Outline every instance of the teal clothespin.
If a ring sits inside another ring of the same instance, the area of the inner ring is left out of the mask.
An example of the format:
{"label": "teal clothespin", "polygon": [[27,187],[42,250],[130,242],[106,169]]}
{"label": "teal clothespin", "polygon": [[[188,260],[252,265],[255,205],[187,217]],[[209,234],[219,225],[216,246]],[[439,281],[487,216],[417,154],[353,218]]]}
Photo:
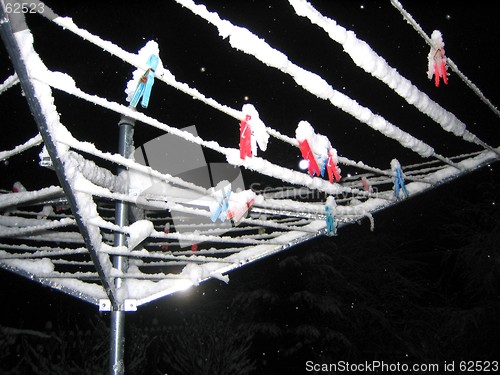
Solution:
{"label": "teal clothespin", "polygon": [[336,236],[337,234],[337,230],[334,216],[333,215],[333,208],[327,205],[325,206],[326,216],[326,232],[327,236]]}
{"label": "teal clothespin", "polygon": [[326,221],[326,235],[329,236],[336,236],[337,234],[337,226],[334,215],[335,214],[334,209],[336,207],[336,203],[333,197],[329,196],[326,201],[325,205]]}
{"label": "teal clothespin", "polygon": [[141,77],[138,85],[130,102],[130,105],[135,108],[142,97],[141,106],[146,109],[148,106],[151,92],[154,81],[155,74],[159,61],[158,56],[152,54],[149,58],[147,63],[149,67],[145,73]]}

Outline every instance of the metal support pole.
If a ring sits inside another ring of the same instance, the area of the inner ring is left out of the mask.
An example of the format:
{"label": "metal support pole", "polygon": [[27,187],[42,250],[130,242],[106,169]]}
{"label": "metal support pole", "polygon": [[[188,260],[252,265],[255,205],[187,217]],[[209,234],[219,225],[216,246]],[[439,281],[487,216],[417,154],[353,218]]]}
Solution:
{"label": "metal support pole", "polygon": [[[120,308],[111,310],[110,331],[110,351],[109,374],[114,375],[121,375],[125,373],[124,359],[125,343],[125,313],[121,305]],[[123,115],[119,123],[119,140],[118,151],[120,155],[129,158],[133,152],[133,144],[134,120]],[[127,202],[117,201],[115,208],[115,224],[126,227],[129,223],[129,206]],[[128,265],[126,257],[120,256],[113,256],[113,263],[114,267],[122,272],[126,272]],[[126,236],[122,233],[115,233],[114,242],[114,246],[127,246],[127,241]],[[115,287],[118,292],[122,285],[122,279],[116,277],[115,282]],[[117,174],[126,173],[126,169],[122,167],[118,167]],[[128,182],[128,179],[123,180]]]}

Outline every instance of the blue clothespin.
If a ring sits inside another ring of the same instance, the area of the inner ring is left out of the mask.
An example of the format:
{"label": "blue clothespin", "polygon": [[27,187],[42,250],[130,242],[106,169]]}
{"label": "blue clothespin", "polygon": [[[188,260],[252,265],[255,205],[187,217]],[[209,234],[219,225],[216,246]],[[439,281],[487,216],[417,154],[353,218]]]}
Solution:
{"label": "blue clothespin", "polygon": [[325,173],[327,162],[327,158],[325,155],[325,157],[320,159],[319,161],[320,167],[321,175],[323,178]]}
{"label": "blue clothespin", "polygon": [[226,220],[228,211],[229,209],[229,198],[231,194],[231,190],[226,191],[226,189],[222,189],[222,198],[218,199],[218,203],[217,207],[213,213],[211,217],[212,222],[215,222],[219,217],[222,223]]}
{"label": "blue clothespin", "polygon": [[333,209],[335,204],[333,198],[329,197],[325,205],[326,219],[326,235],[329,236],[336,236],[337,234],[337,227],[335,222]]}
{"label": "blue clothespin", "polygon": [[328,160],[329,152],[329,148],[324,149],[326,150],[324,154],[321,155],[318,159],[318,164],[320,168],[322,178],[323,177],[324,177]]}
{"label": "blue clothespin", "polygon": [[152,54],[149,58],[147,63],[149,67],[145,73],[141,77],[137,87],[131,100],[130,105],[135,108],[142,97],[141,105],[143,108],[147,108],[149,101],[152,88],[154,82],[155,72],[157,68],[159,61],[158,56]]}
{"label": "blue clothespin", "polygon": [[398,198],[399,200],[399,194],[400,188],[405,198],[408,198],[409,195],[406,189],[402,170],[399,167],[394,170],[396,174],[394,181],[394,194],[397,200]]}
{"label": "blue clothespin", "polygon": [[405,198],[408,198],[408,193],[405,186],[404,176],[401,165],[397,159],[392,159],[391,162],[391,168],[395,175],[394,180],[394,195],[397,200],[401,199],[399,197],[400,190],[402,191]]}

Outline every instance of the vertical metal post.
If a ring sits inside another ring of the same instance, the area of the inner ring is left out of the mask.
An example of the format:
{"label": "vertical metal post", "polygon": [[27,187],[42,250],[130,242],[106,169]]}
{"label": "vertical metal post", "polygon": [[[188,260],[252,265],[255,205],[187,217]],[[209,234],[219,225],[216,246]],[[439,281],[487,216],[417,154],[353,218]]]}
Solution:
{"label": "vertical metal post", "polygon": [[[110,351],[109,374],[114,375],[123,375],[125,372],[124,360],[125,344],[125,314],[122,303],[119,309],[111,309],[110,325]],[[119,140],[118,151],[120,155],[129,158],[133,152],[133,137],[135,121],[123,115],[119,123]],[[127,202],[117,201],[115,208],[115,224],[126,227],[129,223],[129,206]],[[128,265],[127,258],[120,256],[113,256],[113,263],[114,267],[122,272],[126,272]],[[114,246],[127,246],[127,241],[126,236],[121,233],[115,233],[114,242]],[[115,282],[115,286],[118,292],[122,285],[122,279],[116,277]],[[126,169],[122,167],[118,167],[117,174],[125,173]]]}

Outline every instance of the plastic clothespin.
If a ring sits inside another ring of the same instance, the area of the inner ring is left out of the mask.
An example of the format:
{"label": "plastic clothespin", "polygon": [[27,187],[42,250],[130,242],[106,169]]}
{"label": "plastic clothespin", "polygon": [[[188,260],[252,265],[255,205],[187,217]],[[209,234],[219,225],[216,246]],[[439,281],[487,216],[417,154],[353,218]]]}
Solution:
{"label": "plastic clothespin", "polygon": [[436,53],[434,62],[434,66],[435,86],[439,88],[440,81],[440,77],[442,77],[444,84],[448,84],[445,56],[443,51],[439,49]]}
{"label": "plastic clothespin", "polygon": [[218,199],[218,204],[211,217],[212,222],[214,222],[218,219],[219,219],[223,222],[225,221],[228,215],[229,203],[229,198],[231,194],[231,190],[230,190],[226,192],[226,188],[222,189],[222,197]]}
{"label": "plastic clothespin", "polygon": [[247,200],[245,204],[239,204],[233,205],[232,209],[230,210],[229,211],[227,215],[227,219],[231,219],[235,221],[235,222],[239,222],[242,217],[246,215],[252,206],[254,202],[254,198],[250,198],[252,199]]}
{"label": "plastic clothespin", "polygon": [[367,178],[366,177],[362,177],[361,182],[362,182],[363,190],[367,192],[372,192],[372,187],[371,187],[369,182]]}
{"label": "plastic clothespin", "polygon": [[245,118],[240,121],[240,157],[243,161],[247,157],[252,157],[251,138],[251,127],[249,122],[251,118],[251,116],[247,114]]}
{"label": "plastic clothespin", "polygon": [[19,192],[26,192],[27,190],[24,186],[20,181],[17,181],[13,184],[12,191],[16,193]]}
{"label": "plastic clothespin", "polygon": [[396,175],[394,183],[395,185],[395,190],[394,192],[397,199],[399,199],[399,193],[400,189],[402,191],[405,198],[408,198],[409,195],[406,189],[403,174],[401,168],[399,168],[395,170],[396,174]]}
{"label": "plastic clothespin", "polygon": [[391,166],[394,173],[395,173],[394,184],[394,192],[395,198],[399,200],[399,196],[400,190],[402,191],[404,198],[408,198],[409,195],[407,190],[405,186],[404,175],[401,166],[397,160],[393,159],[391,162]]}
{"label": "plastic clothespin", "polygon": [[137,87],[132,98],[129,105],[135,108],[142,97],[141,104],[142,108],[147,108],[148,106],[151,92],[154,81],[155,74],[159,61],[158,56],[152,54],[149,58],[147,63],[149,67],[146,71],[141,77]]}
{"label": "plastic clothespin", "polygon": [[316,160],[315,156],[307,140],[306,138],[305,140],[301,141],[299,141],[299,147],[303,158],[309,161],[308,170],[310,176],[314,176],[315,174],[320,177],[321,173],[321,172]]}
{"label": "plastic clothespin", "polygon": [[443,80],[444,84],[448,84],[447,69],[447,60],[444,48],[445,44],[443,40],[443,36],[439,30],[434,30],[431,35],[431,48],[428,57],[428,78],[431,79],[434,74],[434,82],[436,87],[439,87],[441,77]]}
{"label": "plastic clothespin", "polygon": [[[163,233],[164,232],[165,234],[169,234],[170,230],[170,224],[171,223],[167,222],[164,227]],[[169,245],[163,245],[161,246],[162,250],[168,251],[167,250],[169,249]]]}
{"label": "plastic clothespin", "polygon": [[334,200],[329,197],[326,203],[325,202],[326,222],[326,235],[329,236],[336,236],[337,234],[337,229],[334,217],[334,213],[333,211],[336,204]]}
{"label": "plastic clothespin", "polygon": [[334,158],[336,154],[336,152],[334,156],[334,150],[330,149],[327,160],[326,167],[328,174],[328,176],[330,183],[334,183],[335,180],[340,182],[341,176],[339,170],[337,166]]}

